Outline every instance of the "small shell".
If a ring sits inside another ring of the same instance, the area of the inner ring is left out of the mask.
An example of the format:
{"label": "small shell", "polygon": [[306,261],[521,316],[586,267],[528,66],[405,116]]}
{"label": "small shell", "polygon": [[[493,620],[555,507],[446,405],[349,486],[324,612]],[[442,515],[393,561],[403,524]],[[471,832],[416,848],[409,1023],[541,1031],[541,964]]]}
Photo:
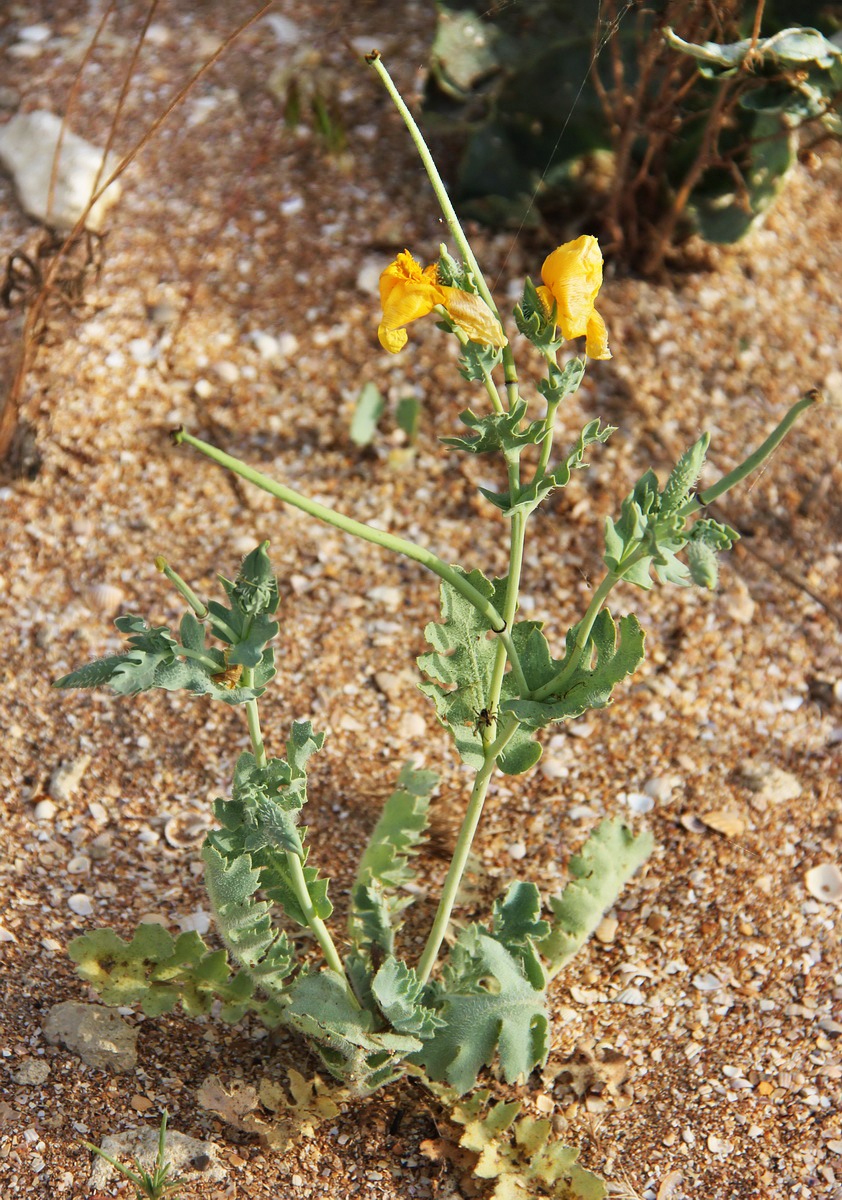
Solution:
{"label": "small shell", "polygon": [[189,849],[200,844],[211,825],[211,820],[208,814],[194,811],[173,815],[164,825],[164,838],[170,846],[177,849]]}
{"label": "small shell", "polygon": [[744,820],[732,811],[724,810],[713,810],[702,815],[701,820],[707,827],[727,837],[741,836],[745,831],[746,826]]}
{"label": "small shell", "polygon": [[88,600],[92,607],[107,615],[114,615],[123,607],[126,598],[124,591],[115,585],[107,583],[98,583],[87,589]]}
{"label": "small shell", "polygon": [[842,872],[835,864],[824,863],[808,871],[805,878],[807,888],[811,895],[821,901],[838,905],[842,900]]}

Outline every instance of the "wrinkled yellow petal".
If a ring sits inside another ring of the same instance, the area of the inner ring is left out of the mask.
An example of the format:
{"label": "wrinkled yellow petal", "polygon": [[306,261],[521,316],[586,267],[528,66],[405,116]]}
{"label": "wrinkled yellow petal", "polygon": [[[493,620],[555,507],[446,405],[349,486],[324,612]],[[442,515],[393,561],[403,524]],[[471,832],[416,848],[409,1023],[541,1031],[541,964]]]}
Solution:
{"label": "wrinkled yellow petal", "polygon": [[435,265],[422,269],[420,264],[405,250],[381,274],[379,284],[380,298],[383,315],[378,331],[378,337],[382,346],[392,353],[398,352],[406,344],[407,336],[401,327],[429,314],[436,305],[444,302],[444,291],[437,283],[437,269]]}
{"label": "wrinkled yellow petal", "polygon": [[381,345],[384,349],[391,353],[398,353],[406,344],[408,340],[408,336],[405,330],[401,328],[393,330],[387,328],[382,322],[378,328],[378,338]]}
{"label": "wrinkled yellow petal", "polygon": [[484,301],[478,296],[453,287],[443,287],[444,305],[449,315],[471,340],[483,344],[499,347],[506,345],[507,341],[501,325]]}
{"label": "wrinkled yellow petal", "polygon": [[588,335],[586,353],[591,357],[610,358],[604,322],[595,311],[594,303],[602,283],[602,255],[596,238],[584,235],[557,248],[543,263],[541,274],[545,289],[538,289],[544,304],[547,300],[545,288],[557,305],[557,322],[565,339]]}
{"label": "wrinkled yellow petal", "polygon": [[544,286],[537,286],[536,292],[543,307],[546,317],[549,318],[553,308],[554,300],[553,296],[548,287]]}
{"label": "wrinkled yellow petal", "polygon": [[420,289],[411,284],[399,282],[391,291],[386,302],[383,306],[383,315],[382,322],[388,329],[396,329],[429,314],[442,298],[428,289]]}
{"label": "wrinkled yellow petal", "polygon": [[587,325],[586,355],[591,358],[602,360],[612,359],[612,355],[608,347],[606,325],[600,314],[594,309]]}

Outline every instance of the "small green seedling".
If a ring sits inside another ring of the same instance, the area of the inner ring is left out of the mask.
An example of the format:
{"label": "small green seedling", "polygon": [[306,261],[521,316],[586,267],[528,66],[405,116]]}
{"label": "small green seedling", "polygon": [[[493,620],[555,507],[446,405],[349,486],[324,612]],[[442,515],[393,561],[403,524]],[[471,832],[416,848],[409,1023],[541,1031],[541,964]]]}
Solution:
{"label": "small green seedling", "polygon": [[[100,1148],[88,1142],[82,1142],[84,1146],[107,1162],[135,1186],[137,1200],[162,1200],[184,1184],[179,1178],[168,1179],[172,1164],[165,1162],[165,1145],[168,1114],[165,1109],[162,1114],[155,1168],[151,1173],[144,1169],[136,1158],[134,1163],[136,1171],[131,1170],[114,1159]],[[178,1200],[177,1196],[173,1194],[170,1200]]]}

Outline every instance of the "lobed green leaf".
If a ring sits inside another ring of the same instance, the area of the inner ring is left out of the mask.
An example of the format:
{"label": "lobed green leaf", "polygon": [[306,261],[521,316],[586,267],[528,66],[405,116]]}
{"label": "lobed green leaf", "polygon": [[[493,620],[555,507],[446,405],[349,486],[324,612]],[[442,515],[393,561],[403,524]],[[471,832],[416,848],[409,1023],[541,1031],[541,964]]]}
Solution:
{"label": "lobed green leaf", "polygon": [[571,858],[568,865],[570,880],[561,894],[550,898],[552,916],[550,932],[539,944],[540,951],[549,960],[551,976],[555,975],[578,951],[599,923],[604,913],[615,901],[623,886],[648,857],[654,844],[652,836],[648,831],[635,836],[619,818],[604,821],[591,833],[580,854]]}

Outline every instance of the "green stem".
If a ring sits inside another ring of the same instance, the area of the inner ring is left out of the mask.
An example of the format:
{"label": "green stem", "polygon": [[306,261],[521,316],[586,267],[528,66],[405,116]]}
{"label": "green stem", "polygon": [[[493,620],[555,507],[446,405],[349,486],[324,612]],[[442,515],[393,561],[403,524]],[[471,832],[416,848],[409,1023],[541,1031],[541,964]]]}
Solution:
{"label": "green stem", "polygon": [[693,497],[681,508],[680,515],[686,516],[711,503],[738,483],[758,467],[776,449],[803,411],[823,400],[822,394],[816,389],[811,389],[793,406],[765,441],[741,464],[704,492]]}
{"label": "green stem", "polygon": [[481,815],[490,779],[498,757],[519,725],[517,718],[512,718],[506,729],[486,751],[485,762],[477,773],[465,816],[460,830],[435,917],[424,950],[416,968],[417,975],[422,984],[429,979],[447,929],[476,831]]}
{"label": "green stem", "polygon": [[532,481],[534,484],[544,478],[550,458],[554,437],[554,427],[556,415],[561,401],[548,401],[546,414],[544,422],[545,435],[541,444],[540,458]]}
{"label": "green stem", "polygon": [[279,499],[345,532],[409,558],[419,563],[447,582],[466,598],[488,622],[503,644],[517,678],[526,686],[518,656],[511,639],[506,622],[489,600],[470,583],[461,572],[445,563],[430,551],[414,543],[345,516],[327,506],[312,500],[262,474],[209,443],[203,441],[180,429],[172,435],[176,444],[187,443],[214,461]]}
{"label": "green stem", "polygon": [[[498,736],[492,744],[484,746],[485,761],[477,774],[445,882],[436,915],[422,956],[416,969],[421,982],[428,980],[437,957],[447,928],[482,811],[490,778],[498,758],[521,723],[512,714],[508,714],[503,730],[498,727]],[[516,612],[522,565],[526,518],[523,513],[515,513],[511,520],[510,562],[504,616],[510,629]],[[506,659],[505,647],[499,642],[486,703],[489,714],[498,712]],[[514,487],[519,483],[517,474],[514,480]]]}
{"label": "green stem", "polygon": [[[483,382],[495,413],[501,414],[505,411],[500,399],[499,392],[489,370],[483,369]],[[454,325],[453,331],[463,348],[467,346],[470,340],[463,330]],[[437,305],[433,310],[447,319],[451,319],[449,314],[443,306]]]}
{"label": "green stem", "polygon": [[[447,224],[463,258],[473,276],[479,293],[499,321],[500,315],[492,295],[451,202],[434,160],[419,128],[383,63],[378,51],[366,56],[366,60],[378,76],[392,99],[410,134],[425,168]],[[511,348],[507,345],[503,349],[504,375],[510,410],[518,400],[518,377]]]}
{"label": "green stem", "polygon": [[[314,911],[300,857],[290,850],[285,850],[285,857],[296,898],[321,949],[328,965],[344,981],[347,994],[354,1008],[361,1008],[345,975],[343,964],[327,927]],[[267,757],[259,719],[258,703],[255,699],[246,702],[246,715],[249,734],[257,765],[264,768],[267,764]],[[254,687],[254,668],[243,670],[242,682],[245,687]]]}
{"label": "green stem", "polygon": [[609,572],[602,581],[594,594],[584,617],[579,624],[575,641],[566,665],[558,674],[530,695],[530,700],[541,701],[559,691],[578,666],[592,630],[594,622],[612,588],[621,576]]}
{"label": "green stem", "polygon": [[182,577],[168,565],[164,557],[159,555],[154,559],[154,565],[175,587],[187,602],[199,619],[204,620],[209,611],[206,605],[200,600]]}
{"label": "green stem", "polygon": [[196,661],[214,673],[219,673],[221,669],[218,663],[199,651],[192,650],[179,644],[176,653],[180,656]]}

